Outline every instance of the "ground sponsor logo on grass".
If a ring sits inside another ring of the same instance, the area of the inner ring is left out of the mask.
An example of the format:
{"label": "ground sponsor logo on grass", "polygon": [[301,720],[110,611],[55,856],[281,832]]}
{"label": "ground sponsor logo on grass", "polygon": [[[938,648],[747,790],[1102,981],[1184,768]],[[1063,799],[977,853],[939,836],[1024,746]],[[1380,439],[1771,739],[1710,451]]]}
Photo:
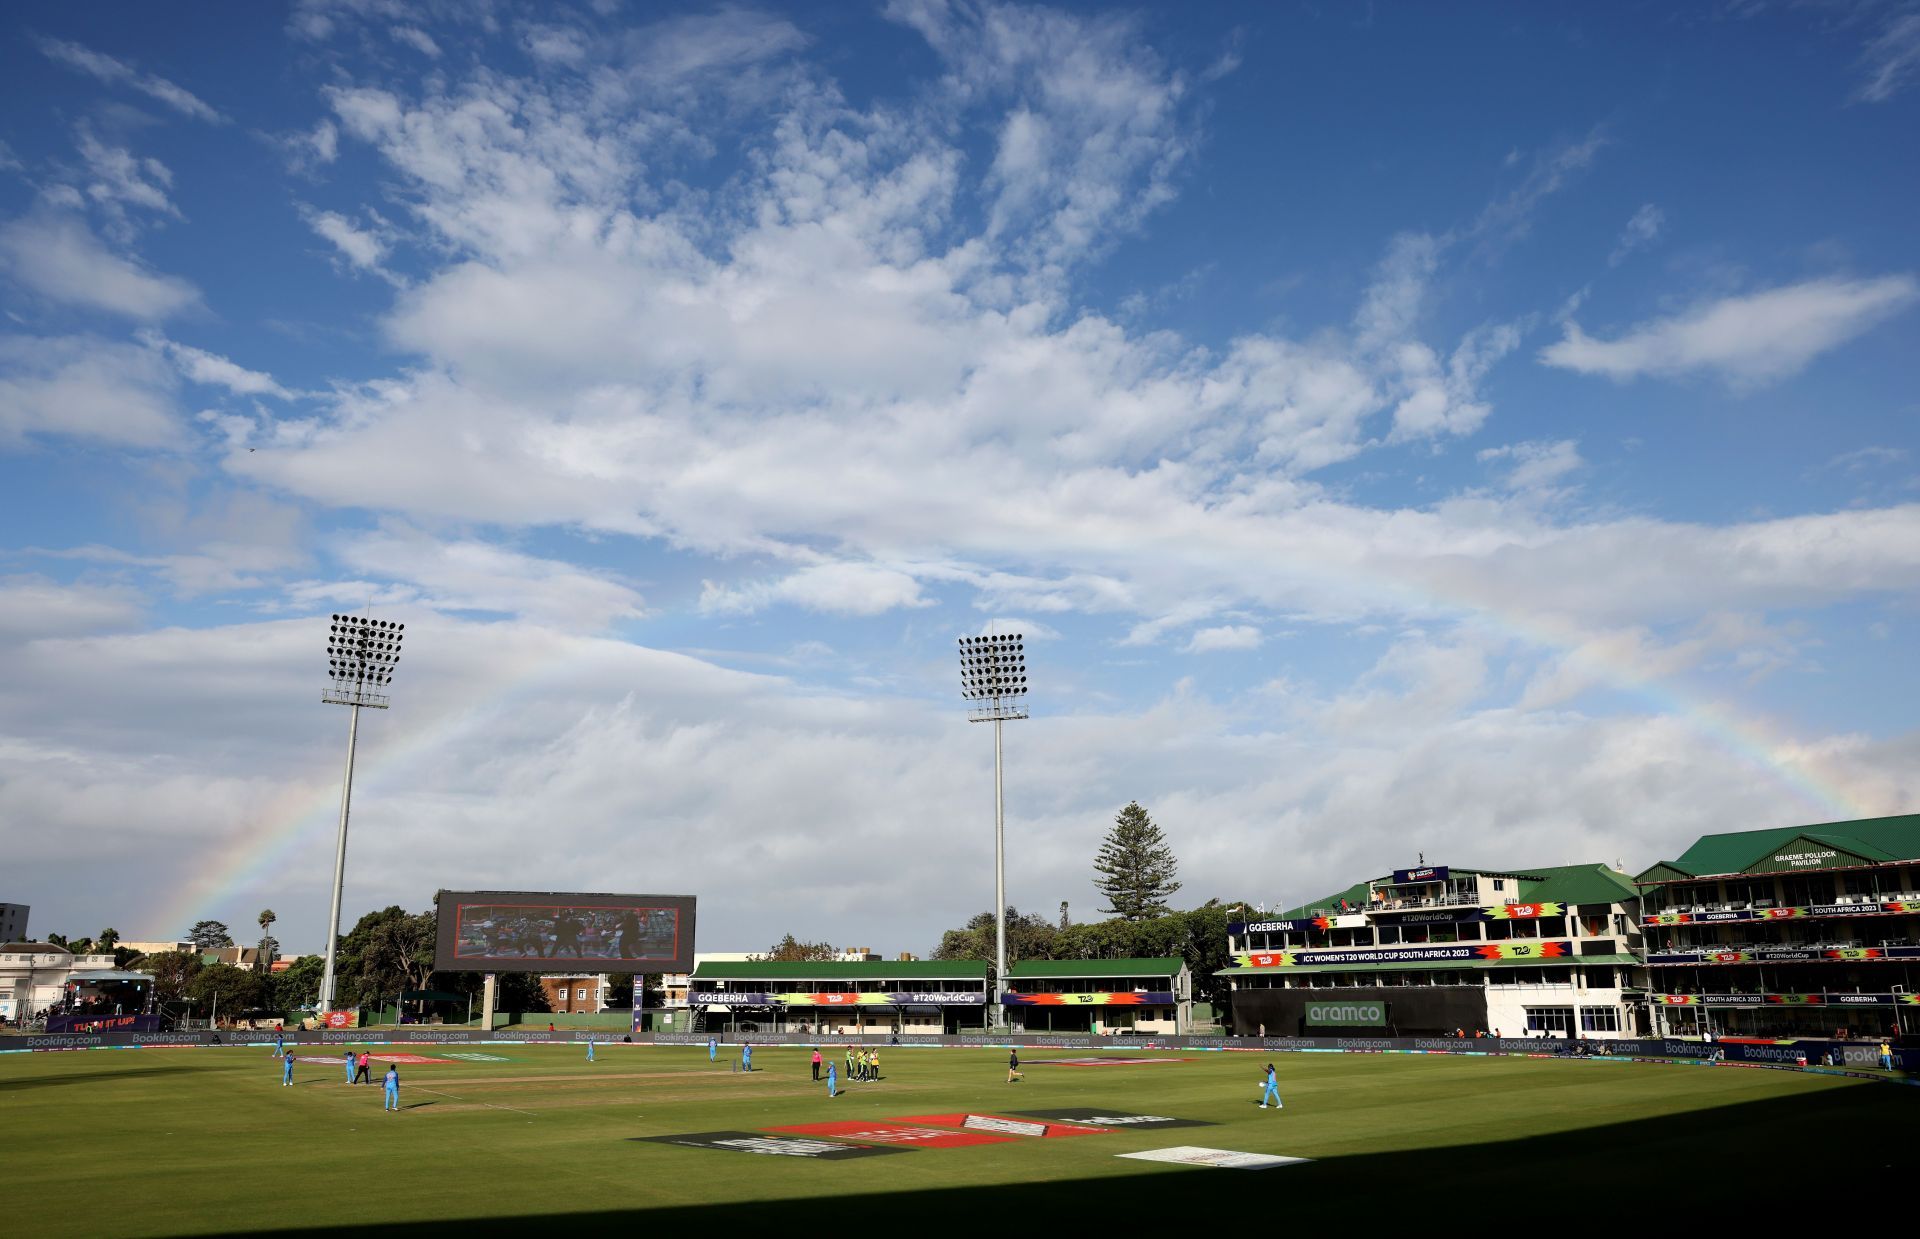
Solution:
{"label": "ground sponsor logo on grass", "polygon": [[[454,1061],[448,1058],[431,1057],[407,1053],[400,1054],[374,1054],[370,1056],[373,1061],[401,1065],[447,1065]],[[332,1058],[323,1061],[336,1062]]]}
{"label": "ground sponsor logo on grass", "polygon": [[1015,1142],[1011,1136],[970,1131],[946,1131],[905,1125],[909,1120],[873,1122],[845,1121],[767,1128],[768,1132],[805,1136],[825,1137],[894,1146],[944,1148]]}
{"label": "ground sponsor logo on grass", "polygon": [[1047,1125],[1041,1122],[1002,1118],[994,1116],[968,1114],[963,1119],[962,1126],[970,1130],[998,1132],[1016,1136],[1043,1137],[1047,1134]]}
{"label": "ground sponsor logo on grass", "polygon": [[[1012,1113],[1024,1117],[1048,1120],[1055,1124],[1066,1123],[1106,1129],[1137,1128],[1180,1128],[1215,1125],[1209,1122],[1165,1116],[1136,1114],[1087,1108],[1017,1111]],[[930,1118],[918,1121],[934,1121]]]}
{"label": "ground sponsor logo on grass", "polygon": [[1108,1133],[1109,1129],[1088,1125],[1054,1121],[1036,1122],[1031,1120],[1041,1116],[1028,1115],[1023,1118],[1011,1118],[1000,1115],[985,1115],[962,1112],[936,1115],[909,1116],[896,1121],[930,1126],[995,1131],[1016,1135],[1046,1138],[1057,1138]]}
{"label": "ground sponsor logo on grass", "polygon": [[502,1062],[515,1061],[503,1056],[478,1052],[455,1052],[447,1054],[448,1058],[464,1061],[477,1062]]}
{"label": "ground sponsor logo on grass", "polygon": [[1123,1158],[1218,1168],[1249,1169],[1265,1169],[1305,1163],[1312,1159],[1280,1155],[1260,1154],[1207,1148],[1198,1146],[1175,1146],[1167,1148],[1115,1155]]}
{"label": "ground sponsor logo on grass", "polygon": [[632,1137],[633,1142],[658,1143],[771,1156],[797,1157],[819,1160],[838,1160],[911,1151],[897,1145],[855,1145],[792,1136],[762,1134],[744,1131],[717,1131],[664,1136]]}
{"label": "ground sponsor logo on grass", "polygon": [[305,1056],[295,1056],[294,1061],[305,1064],[324,1065],[338,1069],[342,1067],[345,1060],[339,1057]]}

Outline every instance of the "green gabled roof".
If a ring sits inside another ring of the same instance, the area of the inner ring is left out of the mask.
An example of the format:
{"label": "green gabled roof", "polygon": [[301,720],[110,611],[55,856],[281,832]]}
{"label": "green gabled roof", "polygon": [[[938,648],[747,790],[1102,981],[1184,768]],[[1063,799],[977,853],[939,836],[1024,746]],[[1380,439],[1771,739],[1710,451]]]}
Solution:
{"label": "green gabled roof", "polygon": [[1688,880],[1697,876],[1693,871],[1675,862],[1660,862],[1636,875],[1636,882],[1642,884],[1653,884],[1677,880]]}
{"label": "green gabled roof", "polygon": [[1417,961],[1365,964],[1294,965],[1281,968],[1230,967],[1216,971],[1215,976],[1282,975],[1334,972],[1423,971],[1481,970],[1491,968],[1542,967],[1567,965],[1612,964],[1638,965],[1641,961],[1636,956],[1623,954],[1564,956],[1538,959]]}
{"label": "green gabled roof", "polygon": [[1826,844],[1837,849],[1870,861],[1882,862],[1906,858],[1887,851],[1871,842],[1854,837],[1819,831],[1805,831],[1800,837],[1814,842]]}
{"label": "green gabled roof", "polygon": [[1148,977],[1177,975],[1184,965],[1180,957],[1158,957],[1097,960],[1033,960],[1016,963],[1008,969],[1009,980],[1100,977]]}
{"label": "green gabled roof", "polygon": [[712,961],[699,963],[692,977],[694,981],[730,980],[829,981],[889,980],[956,980],[985,981],[989,966],[983,961],[880,961],[846,962]]}
{"label": "green gabled roof", "polygon": [[1586,864],[1535,870],[1538,879],[1521,881],[1521,902],[1557,902],[1567,905],[1613,903],[1637,899],[1640,893],[1628,876],[1604,865]]}
{"label": "green gabled roof", "polygon": [[1802,835],[1872,860],[1920,859],[1920,814],[1894,816],[1704,835],[1669,865],[1691,875],[1737,874]]}

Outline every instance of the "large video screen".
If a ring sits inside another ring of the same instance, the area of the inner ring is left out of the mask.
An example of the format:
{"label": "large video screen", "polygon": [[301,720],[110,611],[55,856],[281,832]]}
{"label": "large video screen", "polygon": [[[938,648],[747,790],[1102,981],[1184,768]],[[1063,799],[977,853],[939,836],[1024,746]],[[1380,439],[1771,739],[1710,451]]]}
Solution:
{"label": "large video screen", "polygon": [[689,972],[693,968],[695,900],[692,896],[476,891],[441,891],[438,897],[438,930],[435,965],[438,970],[494,972],[561,972],[582,970],[641,973]]}

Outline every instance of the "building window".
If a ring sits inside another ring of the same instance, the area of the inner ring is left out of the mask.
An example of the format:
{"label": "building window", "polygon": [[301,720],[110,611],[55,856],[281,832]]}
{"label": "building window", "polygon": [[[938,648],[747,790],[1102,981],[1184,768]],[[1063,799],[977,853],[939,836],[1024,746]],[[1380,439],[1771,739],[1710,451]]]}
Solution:
{"label": "building window", "polygon": [[1572,1007],[1537,1007],[1529,1006],[1524,1008],[1529,1033],[1545,1032],[1549,1034],[1564,1035],[1572,1029]]}
{"label": "building window", "polygon": [[585,987],[581,987],[576,990],[576,999],[580,1001],[586,1000],[587,996],[587,991]]}
{"label": "building window", "polygon": [[1496,892],[1503,892],[1505,889],[1505,879],[1496,878],[1492,880],[1492,889]]}
{"label": "building window", "polygon": [[1616,1008],[1583,1008],[1581,1012],[1581,1027],[1584,1032],[1620,1032],[1619,1012]]}

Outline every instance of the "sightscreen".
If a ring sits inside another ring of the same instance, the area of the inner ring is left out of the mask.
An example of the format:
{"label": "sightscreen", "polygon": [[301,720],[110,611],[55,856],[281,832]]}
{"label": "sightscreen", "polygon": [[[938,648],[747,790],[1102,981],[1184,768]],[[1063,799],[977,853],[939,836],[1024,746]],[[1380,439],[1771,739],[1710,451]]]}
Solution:
{"label": "sightscreen", "polygon": [[438,897],[438,929],[435,968],[450,971],[562,972],[591,966],[594,971],[647,973],[688,972],[693,968],[695,900],[692,896],[476,891],[441,891]]}

